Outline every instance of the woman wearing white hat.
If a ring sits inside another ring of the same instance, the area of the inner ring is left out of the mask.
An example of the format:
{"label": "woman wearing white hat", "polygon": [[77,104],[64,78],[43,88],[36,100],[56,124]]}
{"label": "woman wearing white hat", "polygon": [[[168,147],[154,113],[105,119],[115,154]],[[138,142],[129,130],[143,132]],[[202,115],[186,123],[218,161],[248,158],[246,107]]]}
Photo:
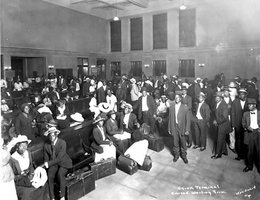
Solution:
{"label": "woman wearing white hat", "polygon": [[11,166],[13,170],[15,177],[15,183],[18,197],[22,200],[35,200],[33,199],[42,200],[49,199],[48,188],[48,184],[46,184],[47,178],[46,171],[42,170],[42,176],[45,180],[37,180],[42,183],[36,187],[36,186],[33,181],[34,173],[34,169],[32,163],[31,153],[27,150],[28,145],[31,141],[24,135],[20,135],[16,138],[15,139],[14,146],[16,150],[11,156]]}

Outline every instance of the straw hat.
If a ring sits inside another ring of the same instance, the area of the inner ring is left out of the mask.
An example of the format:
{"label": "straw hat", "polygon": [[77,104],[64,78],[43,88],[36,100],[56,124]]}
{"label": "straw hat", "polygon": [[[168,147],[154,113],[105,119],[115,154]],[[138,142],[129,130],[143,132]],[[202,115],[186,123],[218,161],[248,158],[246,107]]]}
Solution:
{"label": "straw hat", "polygon": [[135,78],[131,78],[130,81],[133,85],[134,84],[136,83],[136,79]]}
{"label": "straw hat", "polygon": [[27,142],[28,144],[32,141],[28,139],[26,135],[18,135],[18,137],[16,138],[14,138],[13,144],[14,146],[19,143],[22,143]]}
{"label": "straw hat", "polygon": [[57,123],[54,119],[52,119],[46,124],[52,127],[57,127],[58,124]]}
{"label": "straw hat", "polygon": [[80,113],[77,112],[75,113],[70,116],[71,118],[72,119],[77,122],[83,122],[84,120],[84,119]]}
{"label": "straw hat", "polygon": [[101,116],[103,115],[98,115],[94,121],[93,120],[93,124],[95,124],[99,122],[100,121],[104,121],[105,119],[105,118]]}
{"label": "straw hat", "polygon": [[59,131],[56,127],[51,127],[46,131],[45,130],[44,135],[47,136],[50,134],[55,133],[58,135],[60,133],[60,129]]}
{"label": "straw hat", "polygon": [[98,104],[98,107],[100,111],[104,113],[108,113],[111,109],[110,104],[109,104],[105,102],[102,102]]}

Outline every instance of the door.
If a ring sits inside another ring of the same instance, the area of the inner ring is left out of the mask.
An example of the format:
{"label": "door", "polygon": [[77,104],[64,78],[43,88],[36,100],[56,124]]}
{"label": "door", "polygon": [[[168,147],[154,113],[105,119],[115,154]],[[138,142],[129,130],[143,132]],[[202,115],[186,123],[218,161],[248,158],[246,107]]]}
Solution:
{"label": "door", "polygon": [[105,81],[106,77],[106,59],[97,59],[97,78],[102,79],[104,79]]}
{"label": "door", "polygon": [[69,81],[70,80],[73,78],[73,69],[71,68],[67,69],[56,69],[56,77],[59,77],[61,74],[65,79],[65,80]]}
{"label": "door", "polygon": [[12,55],[11,60],[11,67],[13,71],[14,69],[15,73],[15,78],[17,78],[19,76],[21,80],[23,80],[24,70],[23,71],[24,67],[24,58],[20,57],[13,57]]}

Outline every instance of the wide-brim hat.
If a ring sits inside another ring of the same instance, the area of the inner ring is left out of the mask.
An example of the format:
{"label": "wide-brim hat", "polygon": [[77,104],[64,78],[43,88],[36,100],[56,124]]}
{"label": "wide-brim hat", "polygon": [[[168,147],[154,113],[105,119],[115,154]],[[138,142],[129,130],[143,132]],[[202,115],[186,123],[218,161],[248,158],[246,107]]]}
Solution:
{"label": "wide-brim hat", "polygon": [[101,116],[103,115],[98,115],[94,121],[93,120],[93,124],[95,124],[99,122],[99,121],[103,121],[107,120],[103,117]]}
{"label": "wide-brim hat", "polygon": [[53,119],[52,119],[46,124],[52,127],[57,127],[58,123]]}
{"label": "wide-brim hat", "polygon": [[257,104],[256,99],[252,98],[248,98],[247,100],[247,104]]}
{"label": "wide-brim hat", "polygon": [[228,91],[229,93],[230,90],[228,86],[224,86],[222,90],[223,91]]}
{"label": "wide-brim hat", "polygon": [[98,107],[101,112],[106,113],[108,113],[111,109],[112,111],[110,104],[109,104],[105,102],[102,102],[98,104]]}
{"label": "wide-brim hat", "polygon": [[27,142],[28,144],[32,141],[28,139],[26,135],[18,135],[18,137],[14,139],[13,144],[14,146],[20,143],[22,143]]}
{"label": "wide-brim hat", "polygon": [[51,127],[46,131],[45,130],[44,135],[47,136],[50,134],[55,133],[58,135],[60,133],[60,129],[59,131],[56,127]]}
{"label": "wide-brim hat", "polygon": [[84,119],[80,113],[77,112],[75,113],[70,116],[71,118],[72,119],[77,122],[83,122],[84,120]]}
{"label": "wide-brim hat", "polygon": [[217,91],[219,92],[216,92],[214,96],[217,97],[221,97],[222,98],[223,97],[223,93],[221,91]]}
{"label": "wide-brim hat", "polygon": [[246,88],[240,88],[238,92],[241,93],[246,93],[247,95],[247,92]]}
{"label": "wide-brim hat", "polygon": [[147,88],[146,87],[142,87],[141,90],[141,92],[146,91],[147,93]]}
{"label": "wide-brim hat", "polygon": [[132,105],[128,103],[126,103],[124,107],[125,108],[130,108],[128,109],[133,110]]}
{"label": "wide-brim hat", "polygon": [[179,95],[182,96],[182,91],[180,90],[176,90],[175,93],[175,95]]}
{"label": "wide-brim hat", "polygon": [[131,78],[130,81],[133,85],[134,84],[136,83],[136,79],[135,78]]}
{"label": "wide-brim hat", "polygon": [[198,97],[202,96],[202,97],[206,98],[206,94],[202,92],[200,92],[198,96]]}
{"label": "wide-brim hat", "polygon": [[110,117],[112,114],[116,114],[117,113],[113,110],[110,111],[106,114]]}
{"label": "wide-brim hat", "polygon": [[230,82],[229,85],[230,88],[236,88],[237,86],[238,85],[234,82]]}

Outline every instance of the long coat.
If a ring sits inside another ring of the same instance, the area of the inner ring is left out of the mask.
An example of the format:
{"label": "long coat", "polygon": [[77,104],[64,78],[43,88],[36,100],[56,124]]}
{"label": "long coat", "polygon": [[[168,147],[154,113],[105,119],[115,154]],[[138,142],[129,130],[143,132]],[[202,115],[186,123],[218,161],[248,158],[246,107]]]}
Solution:
{"label": "long coat", "polygon": [[[147,95],[147,99],[148,113],[149,111],[152,117],[155,113],[156,115],[156,105],[154,100],[153,97],[152,97],[149,95]],[[142,100],[143,96],[141,96],[140,98],[139,96],[138,103],[138,119],[141,119],[142,117]]]}
{"label": "long coat", "polygon": [[245,104],[243,109],[241,106],[240,100],[241,99],[237,98],[232,102],[231,107],[231,123],[232,127],[237,128],[241,128],[242,126],[242,118],[245,111],[248,111],[247,105],[247,101],[245,101]]}
{"label": "long coat", "polygon": [[[178,126],[179,128],[179,133],[182,135],[184,135],[186,131],[190,132],[190,126],[191,122],[190,117],[189,110],[187,106],[183,104],[181,104],[177,115]],[[169,115],[168,130],[171,135],[175,134],[176,135],[178,134],[177,129],[176,119],[175,114],[175,103],[171,105],[169,111]]]}
{"label": "long coat", "polygon": [[30,115],[27,116],[29,117],[24,117],[26,116],[22,113],[20,113],[16,119],[15,122],[15,126],[16,132],[19,136],[19,134],[24,135],[26,135],[28,138],[29,139],[33,141],[35,140],[35,137],[32,126],[32,119]]}
{"label": "long coat", "polygon": [[137,119],[136,115],[134,113],[130,113],[128,124],[128,128],[124,129],[124,116],[125,116],[123,112],[121,114],[120,112],[119,119],[119,128],[126,131],[130,133],[133,133],[135,130],[135,126],[137,123],[138,122]]}
{"label": "long coat", "polygon": [[226,101],[222,100],[217,109],[214,110],[214,114],[215,114],[214,118],[217,122],[218,126],[218,133],[222,134],[226,134],[230,132],[231,130],[230,122],[228,117],[229,113],[228,106],[225,102]]}

